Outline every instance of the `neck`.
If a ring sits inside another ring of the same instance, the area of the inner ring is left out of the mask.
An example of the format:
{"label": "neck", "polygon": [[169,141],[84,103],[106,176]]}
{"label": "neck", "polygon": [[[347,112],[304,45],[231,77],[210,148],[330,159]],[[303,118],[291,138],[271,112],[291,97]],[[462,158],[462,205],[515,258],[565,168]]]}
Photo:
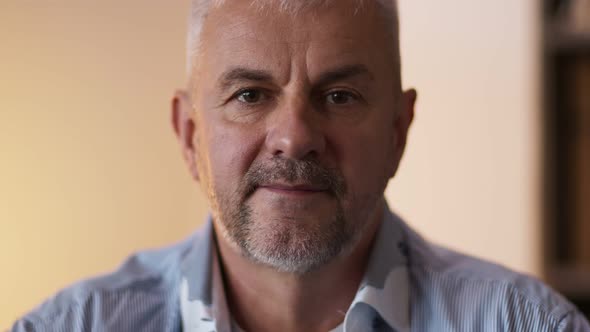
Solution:
{"label": "neck", "polygon": [[329,331],[343,322],[346,313],[354,298],[364,274],[374,237],[382,217],[382,209],[378,209],[371,219],[363,237],[348,256],[340,257],[320,268],[304,275],[297,275],[278,271],[272,268],[255,263],[243,256],[220,236],[220,232],[216,231],[217,241],[224,274],[227,300],[232,316],[241,327],[247,331]]}

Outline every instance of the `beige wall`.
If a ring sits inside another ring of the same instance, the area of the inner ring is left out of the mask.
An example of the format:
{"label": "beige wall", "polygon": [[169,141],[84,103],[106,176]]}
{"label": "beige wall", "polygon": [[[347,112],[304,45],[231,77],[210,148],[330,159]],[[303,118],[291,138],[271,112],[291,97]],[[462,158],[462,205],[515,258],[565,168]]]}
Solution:
{"label": "beige wall", "polygon": [[495,0],[483,1],[461,0],[442,1],[430,0],[401,0],[403,71],[405,84],[418,87],[420,93],[415,125],[411,133],[409,147],[399,177],[392,181],[387,192],[391,202],[411,224],[431,239],[457,249],[500,262],[512,268],[539,275],[540,271],[540,127],[541,122],[538,98],[539,67],[538,60],[538,1]]}
{"label": "beige wall", "polygon": [[[0,4],[0,229],[0,330],[9,325],[12,320],[57,290],[81,278],[113,269],[132,251],[178,241],[194,230],[206,213],[206,204],[187,174],[169,126],[168,107],[172,90],[183,85],[183,35],[186,1],[174,2],[137,0],[85,2],[71,0],[41,1],[4,0]],[[538,123],[536,107],[535,10],[534,1],[401,0],[405,83],[420,88],[418,111],[404,164],[387,192],[392,206],[432,240],[536,274],[539,270],[537,195]]]}

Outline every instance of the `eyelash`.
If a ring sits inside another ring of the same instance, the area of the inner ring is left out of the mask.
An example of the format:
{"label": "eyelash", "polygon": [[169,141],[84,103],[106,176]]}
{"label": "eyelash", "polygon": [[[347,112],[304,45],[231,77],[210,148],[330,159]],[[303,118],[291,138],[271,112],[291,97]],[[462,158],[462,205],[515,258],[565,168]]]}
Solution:
{"label": "eyelash", "polygon": [[[353,100],[353,102],[357,102],[363,99],[361,97],[358,93],[343,89],[334,89],[330,91],[329,91],[322,96],[323,99],[326,99],[335,94],[341,94],[345,95]],[[339,104],[334,104],[337,105]]]}
{"label": "eyelash", "polygon": [[[230,99],[231,100],[235,100],[239,101],[238,98],[239,98],[243,95],[248,92],[254,92],[260,94],[261,98],[266,99],[264,98],[268,98],[268,94],[265,90],[258,88],[243,88],[234,93]],[[254,103],[247,103],[243,102],[241,103],[250,104],[258,104],[258,102]]]}
{"label": "eyelash", "polygon": [[[269,95],[270,94],[267,90],[259,88],[244,88],[239,90],[230,97],[228,101],[236,101],[245,105],[249,107],[255,106],[259,104],[265,100],[270,98]],[[333,95],[337,93],[343,94],[352,99],[354,102],[363,101],[362,96],[356,92],[351,91],[348,89],[333,89],[321,95],[318,99],[320,102],[327,103],[326,99]],[[263,101],[258,101],[250,103],[238,100],[240,97],[247,92],[254,92],[260,94],[260,98]],[[333,105],[338,105],[342,106],[342,104],[330,103]]]}

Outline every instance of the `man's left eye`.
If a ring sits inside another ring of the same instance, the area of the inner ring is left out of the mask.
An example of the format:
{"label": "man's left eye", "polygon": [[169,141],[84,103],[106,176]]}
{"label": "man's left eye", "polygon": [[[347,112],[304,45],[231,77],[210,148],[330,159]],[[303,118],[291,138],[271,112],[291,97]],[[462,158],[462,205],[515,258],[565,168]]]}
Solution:
{"label": "man's left eye", "polygon": [[262,92],[258,90],[254,89],[246,89],[239,91],[237,94],[237,100],[243,103],[250,104],[252,104],[259,103],[264,97]]}
{"label": "man's left eye", "polygon": [[345,91],[333,91],[335,92],[330,92],[326,97],[326,99],[327,103],[332,104],[339,105],[343,105],[351,103],[357,100],[357,97],[353,94],[349,92]]}

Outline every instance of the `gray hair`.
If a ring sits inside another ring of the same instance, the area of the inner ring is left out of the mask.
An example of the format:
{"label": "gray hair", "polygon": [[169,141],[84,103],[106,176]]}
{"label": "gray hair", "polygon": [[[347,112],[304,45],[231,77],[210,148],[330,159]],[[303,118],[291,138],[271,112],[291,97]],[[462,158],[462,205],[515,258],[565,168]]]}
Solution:
{"label": "gray hair", "polygon": [[[188,76],[191,73],[195,64],[194,61],[200,49],[200,37],[203,23],[210,8],[222,5],[227,0],[191,0],[191,8],[188,26],[186,63]],[[399,22],[397,6],[397,0],[356,0],[357,4],[353,11],[356,13],[365,6],[367,1],[374,1],[383,8],[383,14],[384,18],[391,28],[391,36],[394,44],[393,57],[397,70],[396,75],[400,75],[399,26]],[[250,0],[252,6],[261,9],[265,8],[269,3],[278,4],[279,9],[292,15],[296,15],[309,9],[332,4],[342,0]]]}

